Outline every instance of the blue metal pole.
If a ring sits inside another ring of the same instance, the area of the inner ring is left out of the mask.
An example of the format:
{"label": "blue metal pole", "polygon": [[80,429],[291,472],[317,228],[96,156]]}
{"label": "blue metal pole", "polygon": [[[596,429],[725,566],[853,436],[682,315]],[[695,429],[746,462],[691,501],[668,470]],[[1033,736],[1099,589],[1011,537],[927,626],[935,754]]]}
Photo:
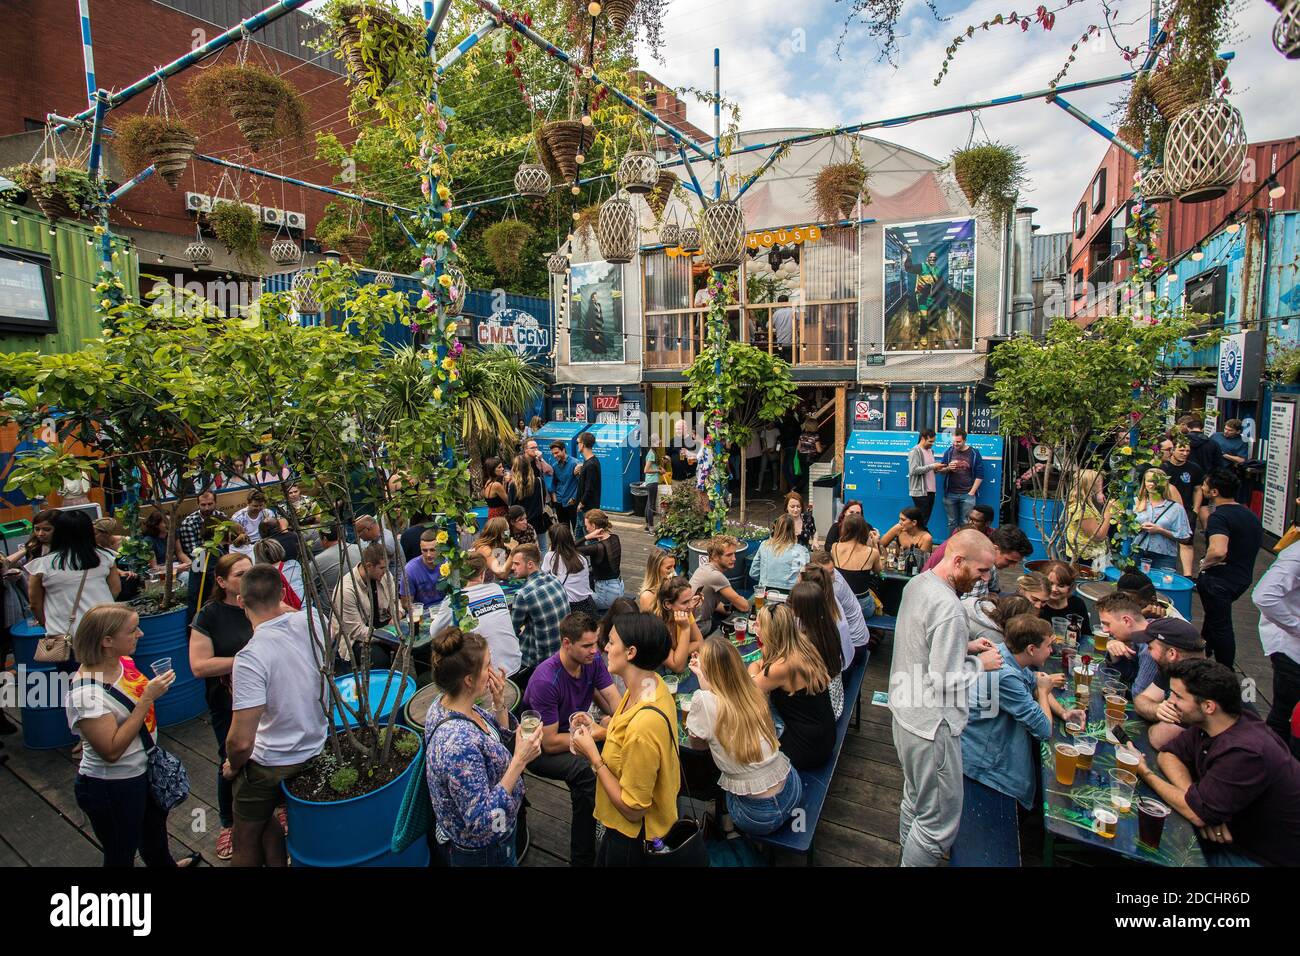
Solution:
{"label": "blue metal pole", "polygon": [[79,13],[85,75],[88,101],[92,111],[95,103],[95,94],[98,89],[94,64],[91,24],[88,4],[88,0],[78,0]]}
{"label": "blue metal pole", "polygon": [[148,179],[155,173],[155,167],[150,165],[128,181],[124,183],[107,197],[107,202],[111,205],[136,186]]}
{"label": "blue metal pole", "polygon": [[364,196],[270,172],[262,169],[232,162],[218,157],[196,153],[193,159],[212,164],[242,171],[255,175],[359,202],[376,207],[408,213],[416,213],[414,209],[377,200]]}
{"label": "blue metal pole", "polygon": [[419,249],[421,245],[406,226],[398,212],[392,210],[391,215],[394,220],[410,243],[413,246]]}
{"label": "blue metal pole", "polygon": [[492,18],[487,18],[481,23],[459,43],[440,59],[435,66],[436,73],[441,76],[462,57],[478,43],[500,28],[501,24]]}
{"label": "blue metal pole", "polygon": [[[581,68],[583,64],[576,62],[567,53],[556,46],[518,19],[490,0],[471,0],[475,5],[496,18],[549,55],[568,66]],[[683,132],[665,121],[660,117],[607,81],[593,71],[590,77],[591,81],[607,88],[611,94],[655,126],[664,130],[679,144],[684,144],[702,158],[707,160],[713,158]]]}
{"label": "blue metal pole", "polygon": [[424,13],[426,21],[426,38],[435,41],[437,36],[450,9],[451,0],[439,0],[431,6],[428,2],[424,4]]}
{"label": "blue metal pole", "polygon": [[738,190],[735,198],[738,199],[776,162],[787,152],[789,147],[785,146],[777,146],[772,153],[747,179]]}
{"label": "blue metal pole", "polygon": [[[215,38],[110,96],[108,107],[114,109],[156,85],[162,80],[178,73],[249,34],[257,31],[310,2],[310,0],[280,0],[270,7],[236,25]],[[75,115],[78,120],[90,118],[94,112],[93,107]],[[64,127],[60,126],[54,132],[62,132]]]}
{"label": "blue metal pole", "polygon": [[[102,187],[100,187],[100,168],[102,160],[102,128],[103,120],[108,108],[106,96],[101,90],[96,100],[89,158],[88,173],[91,180],[100,190],[99,194],[102,198]],[[108,203],[100,199],[98,211],[102,233],[100,239],[100,249],[101,263],[104,270],[112,270],[111,244],[112,236],[109,228]]]}
{"label": "blue metal pole", "polygon": [[470,223],[477,213],[478,209],[471,209],[466,215],[458,226],[453,230],[452,235],[453,239],[458,239],[463,231]]}
{"label": "blue metal pole", "polygon": [[679,142],[678,149],[681,163],[684,164],[696,194],[703,199],[704,193],[699,180],[698,180],[681,144]]}
{"label": "blue metal pole", "polygon": [[1119,138],[1115,133],[1082,110],[1066,101],[1062,97],[1056,96],[1048,99],[1049,103],[1055,104],[1099,134],[1126,151],[1135,158],[1141,157],[1142,153]]}

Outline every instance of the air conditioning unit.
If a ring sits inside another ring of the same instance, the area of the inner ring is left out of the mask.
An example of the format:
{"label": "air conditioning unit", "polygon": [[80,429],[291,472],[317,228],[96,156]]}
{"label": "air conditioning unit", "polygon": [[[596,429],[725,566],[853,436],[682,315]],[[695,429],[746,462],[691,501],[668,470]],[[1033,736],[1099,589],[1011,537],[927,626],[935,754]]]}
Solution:
{"label": "air conditioning unit", "polygon": [[244,203],[245,206],[251,210],[256,218],[260,221],[262,218],[262,205],[251,203]]}
{"label": "air conditioning unit", "polygon": [[305,213],[293,211],[284,211],[284,221],[288,228],[296,230],[305,230],[307,226],[307,221]]}
{"label": "air conditioning unit", "polygon": [[185,192],[185,207],[188,212],[195,213],[210,213],[212,206],[212,198],[204,194],[189,192]]}
{"label": "air conditioning unit", "polygon": [[283,225],[285,220],[285,211],[269,207],[263,207],[262,212],[262,222],[267,225],[278,226]]}

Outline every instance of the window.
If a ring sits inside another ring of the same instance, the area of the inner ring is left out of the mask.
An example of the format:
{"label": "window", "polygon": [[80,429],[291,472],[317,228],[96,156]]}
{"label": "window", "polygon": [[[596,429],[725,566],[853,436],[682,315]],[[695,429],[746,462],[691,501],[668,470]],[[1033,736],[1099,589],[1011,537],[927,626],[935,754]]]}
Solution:
{"label": "window", "polygon": [[1073,298],[1077,300],[1083,297],[1085,291],[1084,274],[1082,269],[1077,269],[1072,276],[1073,294]]}
{"label": "window", "polygon": [[50,256],[14,248],[0,246],[0,331],[33,334],[54,333],[57,329],[57,318]]}
{"label": "window", "polygon": [[1091,206],[1094,213],[1100,212],[1106,204],[1106,193],[1107,171],[1103,168],[1097,173],[1092,182],[1091,191]]}
{"label": "window", "polygon": [[1076,209],[1074,215],[1073,224],[1075,237],[1079,238],[1083,237],[1085,231],[1087,220],[1087,207],[1086,203],[1080,203]]}

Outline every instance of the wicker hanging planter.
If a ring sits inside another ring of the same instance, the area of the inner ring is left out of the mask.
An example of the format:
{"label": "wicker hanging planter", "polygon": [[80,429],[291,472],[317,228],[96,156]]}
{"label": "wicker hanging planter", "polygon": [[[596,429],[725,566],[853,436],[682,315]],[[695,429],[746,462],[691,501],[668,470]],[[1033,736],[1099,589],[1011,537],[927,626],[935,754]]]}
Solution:
{"label": "wicker hanging planter", "polygon": [[827,220],[848,219],[853,216],[859,197],[862,196],[864,205],[871,203],[870,195],[864,189],[868,176],[868,171],[863,162],[855,157],[852,161],[827,165],[820,170],[814,182],[812,191],[816,213],[819,218]]}
{"label": "wicker hanging planter", "polygon": [[182,175],[188,166],[198,143],[197,137],[180,129],[174,129],[169,137],[159,142],[154,149],[152,163],[156,171],[174,191],[178,186]]}
{"label": "wicker hanging planter", "polygon": [[291,297],[296,311],[300,313],[317,313],[321,311],[321,305],[314,292],[312,287],[315,277],[315,269],[307,269],[296,272],[291,282]]}
{"label": "wicker hanging planter", "polygon": [[341,23],[336,27],[335,35],[353,80],[373,80],[376,92],[382,92],[394,79],[394,66],[383,54],[382,50],[367,51],[363,46],[362,19],[368,17],[370,30],[377,36],[386,36],[398,42],[415,42],[416,38],[412,31],[386,7],[364,3],[344,4],[338,12]]}
{"label": "wicker hanging planter", "polygon": [[638,249],[638,231],[635,210],[630,200],[615,195],[601,205],[596,232],[600,254],[605,261],[615,264],[624,264],[632,261]]}
{"label": "wicker hanging planter", "polygon": [[726,271],[737,269],[745,252],[745,225],[743,213],[735,200],[720,200],[706,205],[700,219],[700,234],[704,259],[715,270]]}
{"label": "wicker hanging planter", "polygon": [[672,196],[677,179],[674,174],[666,170],[659,170],[657,183],[645,197],[646,201],[657,220],[661,218],[669,200]]}
{"label": "wicker hanging planter", "polygon": [[1159,166],[1153,166],[1142,171],[1140,185],[1142,196],[1146,203],[1160,203],[1172,201],[1173,197],[1163,172],[1163,168]]}
{"label": "wicker hanging planter", "polygon": [[659,181],[658,163],[653,153],[646,150],[630,150],[623,157],[619,165],[616,176],[617,183],[631,194],[647,194],[654,190]]}
{"label": "wicker hanging planter", "polygon": [[353,234],[339,239],[334,243],[341,252],[354,262],[360,264],[369,252],[371,241],[368,236],[361,234]]}
{"label": "wicker hanging planter", "polygon": [[695,253],[700,251],[702,243],[700,230],[694,227],[684,227],[680,229],[678,239],[678,246],[683,250],[690,253]]}
{"label": "wicker hanging planter", "polygon": [[376,273],[373,283],[377,287],[389,288],[393,287],[395,283],[395,277],[393,273],[385,271],[381,271]]}
{"label": "wicker hanging planter", "polygon": [[1215,60],[1209,70],[1212,75],[1210,87],[1207,87],[1204,75],[1198,76],[1193,73],[1177,70],[1167,63],[1160,66],[1148,76],[1147,89],[1152,100],[1167,123],[1171,123],[1180,115],[1204,100],[1206,90],[1218,84],[1226,68],[1223,61]]}
{"label": "wicker hanging planter", "polygon": [[577,155],[584,154],[594,143],[595,133],[592,127],[583,125],[579,120],[560,120],[546,123],[539,129],[539,136],[545,143],[550,156],[560,173],[562,182],[571,182],[576,179],[578,170]]}
{"label": "wicker hanging planter", "polygon": [[1184,203],[1198,203],[1212,200],[1224,195],[1237,180],[1245,159],[1247,144],[1246,134],[1240,113],[1222,98],[1214,98],[1186,110],[1171,124],[1164,148],[1163,170],[1169,189]]}
{"label": "wicker hanging planter", "polygon": [[183,253],[193,268],[202,268],[211,265],[213,261],[213,249],[200,237],[196,237],[195,241],[189,243]]}
{"label": "wicker hanging planter", "polygon": [[228,112],[253,150],[258,151],[269,144],[282,139],[301,139],[306,129],[306,108],[298,91],[282,78],[260,67],[246,64],[214,65],[200,73],[187,87],[190,106],[200,114],[212,119],[219,113]]}
{"label": "wicker hanging planter", "polygon": [[520,165],[514,177],[515,190],[525,197],[536,198],[544,197],[550,192],[552,184],[551,177],[544,165],[536,163],[525,163]]}
{"label": "wicker hanging planter", "polygon": [[604,0],[603,5],[604,11],[608,17],[611,30],[616,34],[621,34],[635,12],[638,0]]}
{"label": "wicker hanging planter", "polygon": [[118,126],[113,141],[114,151],[128,174],[134,175],[151,165],[173,190],[178,186],[180,178],[190,161],[197,145],[197,138],[183,124],[156,114],[140,114],[129,117]]}
{"label": "wicker hanging planter", "polygon": [[271,245],[269,253],[271,260],[280,265],[293,265],[299,263],[302,259],[302,251],[296,242],[291,239],[276,239]]}
{"label": "wicker hanging planter", "polygon": [[556,252],[547,257],[547,269],[550,274],[555,275],[563,275],[569,270],[569,259],[564,253]]}
{"label": "wicker hanging planter", "polygon": [[467,281],[462,271],[455,267],[449,265],[444,268],[444,273],[452,278],[452,285],[446,291],[446,302],[444,310],[446,316],[451,317],[459,316],[463,310],[468,287]]}
{"label": "wicker hanging planter", "polygon": [[1300,59],[1300,0],[1291,0],[1281,7],[1281,15],[1275,24],[1272,36],[1275,48],[1288,59]]}
{"label": "wicker hanging planter", "polygon": [[660,228],[659,232],[660,240],[665,246],[674,247],[679,244],[681,231],[680,226],[676,223],[667,223]]}

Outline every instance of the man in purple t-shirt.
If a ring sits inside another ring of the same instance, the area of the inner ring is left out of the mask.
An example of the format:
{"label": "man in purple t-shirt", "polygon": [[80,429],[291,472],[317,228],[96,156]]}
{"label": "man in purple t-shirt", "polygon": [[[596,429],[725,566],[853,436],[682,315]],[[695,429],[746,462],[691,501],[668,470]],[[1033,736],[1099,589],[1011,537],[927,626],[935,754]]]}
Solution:
{"label": "man in purple t-shirt", "polygon": [[941,464],[936,470],[946,475],[943,501],[950,535],[967,522],[976,502],[976,496],[984,478],[984,465],[980,453],[966,442],[966,431],[959,428],[952,431],[952,444],[940,458]]}
{"label": "man in purple t-shirt", "polygon": [[1163,747],[1157,760],[1163,779],[1141,761],[1137,774],[1165,802],[1198,828],[1211,864],[1300,866],[1300,766],[1278,736],[1255,715],[1243,710],[1240,684],[1234,672],[1219,662],[1190,658],[1169,667],[1170,700],[1186,730]]}
{"label": "man in purple t-shirt", "polygon": [[574,612],[565,617],[560,624],[560,648],[555,654],[541,662],[532,673],[523,696],[523,707],[540,713],[543,727],[542,753],[528,766],[531,772],[543,778],[564,781],[570,789],[572,809],[571,834],[571,866],[591,867],[595,860],[595,820],[594,816],[596,779],[587,760],[574,755],[570,749],[570,721],[575,719],[589,723],[593,738],[598,742],[603,741],[608,717],[596,725],[587,713],[594,701],[607,715],[613,715],[619,703],[619,697],[604,663],[597,650],[597,622],[585,612]]}

